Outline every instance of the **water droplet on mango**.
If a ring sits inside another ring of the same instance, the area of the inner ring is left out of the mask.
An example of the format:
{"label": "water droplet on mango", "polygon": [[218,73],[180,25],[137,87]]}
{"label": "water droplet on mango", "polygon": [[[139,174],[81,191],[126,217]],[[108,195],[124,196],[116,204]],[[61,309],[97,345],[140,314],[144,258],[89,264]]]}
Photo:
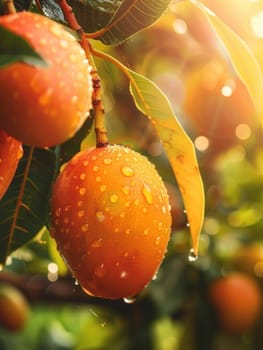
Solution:
{"label": "water droplet on mango", "polygon": [[123,175],[127,177],[130,177],[134,175],[134,171],[131,167],[125,166],[121,169]]}
{"label": "water droplet on mango", "polygon": [[107,190],[107,186],[105,185],[101,185],[100,187],[100,191],[103,192],[105,192]]}
{"label": "water droplet on mango", "polygon": [[162,237],[158,236],[155,241],[155,245],[159,245],[160,243],[161,238]]}
{"label": "water droplet on mango", "polygon": [[137,198],[134,202],[135,206],[138,206],[140,202]]}
{"label": "water droplet on mango", "polygon": [[60,216],[61,212],[61,208],[57,208],[55,211],[55,216],[58,217]]}
{"label": "water droplet on mango", "polygon": [[81,230],[84,232],[88,231],[88,224],[84,224],[83,226],[82,224]]}
{"label": "water droplet on mango", "polygon": [[98,248],[102,246],[102,238],[99,239],[95,241],[91,244],[91,247],[96,248]]}
{"label": "water droplet on mango", "polygon": [[127,272],[126,271],[122,271],[120,275],[120,278],[123,279],[127,277]]}
{"label": "water droplet on mango", "polygon": [[105,165],[110,165],[112,162],[113,161],[109,158],[105,158],[103,161]]}
{"label": "water droplet on mango", "polygon": [[80,188],[79,190],[79,194],[82,196],[86,194],[86,188],[82,187],[84,188]]}
{"label": "water droplet on mango", "polygon": [[153,203],[153,199],[151,190],[149,186],[145,183],[143,186],[142,191],[142,193],[145,199],[148,204],[152,204]]}
{"label": "water droplet on mango", "polygon": [[104,277],[106,273],[105,269],[105,265],[103,263],[101,264],[95,268],[94,273],[97,277],[102,278]]}
{"label": "water droplet on mango", "polygon": [[118,195],[116,194],[114,194],[110,196],[110,202],[113,203],[117,203],[118,199]]}
{"label": "water droplet on mango", "polygon": [[70,221],[68,217],[65,217],[64,219],[64,223],[67,224],[69,224],[69,220]]}
{"label": "water droplet on mango", "polygon": [[105,214],[104,216],[103,212],[99,211],[96,213],[96,215],[98,222],[103,222],[105,219]]}
{"label": "water droplet on mango", "polygon": [[145,232],[143,232],[146,237],[149,233],[149,229],[148,228],[143,231]]}
{"label": "water droplet on mango", "polygon": [[125,185],[121,187],[122,192],[126,195],[128,195],[130,192],[130,187],[126,185]]}
{"label": "water droplet on mango", "polygon": [[78,210],[78,217],[80,218],[84,216],[85,212],[84,210],[80,210],[79,212]]}

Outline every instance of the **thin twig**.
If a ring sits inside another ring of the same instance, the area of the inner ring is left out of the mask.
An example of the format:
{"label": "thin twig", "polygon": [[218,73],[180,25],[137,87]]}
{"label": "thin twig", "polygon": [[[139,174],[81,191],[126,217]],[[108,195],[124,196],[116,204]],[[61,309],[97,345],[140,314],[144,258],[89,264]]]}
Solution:
{"label": "thin twig", "polygon": [[4,8],[4,13],[7,14],[12,14],[16,13],[16,9],[14,3],[14,1],[12,0],[2,0],[2,1]]}
{"label": "thin twig", "polygon": [[89,62],[92,67],[91,76],[92,76],[93,88],[92,104],[93,106],[95,117],[95,127],[97,147],[103,147],[108,145],[108,140],[107,131],[105,125],[105,114],[104,105],[102,100],[101,85],[101,81],[96,68],[91,51],[91,46],[82,27],[79,24],[77,20],[71,7],[67,4],[66,0],[56,0],[57,4],[59,5],[70,28],[77,32],[80,38],[80,44],[85,52],[87,59],[88,57]]}

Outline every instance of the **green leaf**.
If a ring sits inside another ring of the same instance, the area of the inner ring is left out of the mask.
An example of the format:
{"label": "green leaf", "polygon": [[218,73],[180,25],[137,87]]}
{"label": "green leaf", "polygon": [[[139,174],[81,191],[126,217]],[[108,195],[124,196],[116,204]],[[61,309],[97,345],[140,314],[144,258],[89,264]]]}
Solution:
{"label": "green leaf", "polygon": [[[200,10],[206,16],[212,27],[223,43],[231,60],[231,61],[236,72],[245,85],[254,103],[255,107],[259,113],[263,112],[263,101],[262,97],[263,93],[263,74],[259,64],[252,52],[242,39],[226,25],[213,13],[205,6],[201,3],[196,1],[187,1],[186,5]],[[184,4],[179,4],[179,6],[184,6]]]}
{"label": "green leaf", "polygon": [[45,225],[48,212],[49,196],[51,184],[54,176],[55,162],[55,158],[54,154],[51,150],[37,149],[25,147],[23,157],[20,161],[16,174],[7,192],[0,202],[0,263],[4,263],[9,254],[27,242],[35,236],[41,228]]}
{"label": "green leaf", "polygon": [[[85,31],[89,33],[93,33],[105,27],[110,20],[123,2],[123,0],[110,0],[106,1],[96,0],[88,0],[84,1],[76,0],[69,0],[68,3],[73,9],[75,15],[79,23]],[[52,3],[54,0],[41,0],[41,3],[45,2],[45,4]]]}
{"label": "green leaf", "polygon": [[202,228],[204,213],[204,192],[203,185],[196,157],[194,146],[192,142],[181,126],[173,112],[172,108],[167,98],[157,86],[153,82],[141,75],[126,68],[130,77],[130,90],[138,109],[148,117],[154,125],[158,133],[170,162],[183,198],[188,218],[194,251],[197,254],[199,236]]}
{"label": "green leaf", "polygon": [[203,184],[199,169],[194,146],[192,142],[178,121],[174,113],[169,101],[162,91],[150,80],[143,76],[129,69],[114,57],[98,50],[92,51],[96,57],[101,58],[113,64],[117,67],[127,76],[130,81],[130,91],[137,108],[150,119],[156,130],[162,142],[174,173],[180,190],[182,195],[187,214],[192,240],[194,255],[197,255],[199,237],[203,225],[205,201]]}
{"label": "green leaf", "polygon": [[[115,45],[124,41],[137,32],[145,28],[155,22],[164,12],[167,8],[171,0],[161,0],[154,2],[150,0],[88,0],[84,1],[80,0],[68,0],[69,5],[71,6],[78,21],[82,28],[88,33],[92,34],[92,37],[99,39],[104,43],[108,45]],[[42,9],[47,16],[56,20],[65,21],[63,14],[60,10],[57,3],[52,0],[39,0]]]}
{"label": "green leaf", "polygon": [[121,5],[116,12],[111,20],[107,25],[101,32],[101,34],[97,37],[104,43],[110,45],[114,45],[118,44],[122,42],[128,38],[133,34],[145,28],[155,22],[164,12],[167,8],[171,0],[161,0],[157,1],[147,0],[124,0]]}
{"label": "green leaf", "polygon": [[14,0],[14,3],[17,11],[29,10],[31,6],[33,1],[31,0]]}
{"label": "green leaf", "polygon": [[36,66],[47,67],[48,65],[44,59],[33,49],[29,43],[20,36],[7,29],[0,25],[0,38],[1,36],[0,45],[0,68],[11,64],[19,61],[28,64]]}
{"label": "green leaf", "polygon": [[[67,0],[68,4],[72,7],[74,14],[78,22],[85,31],[91,33],[95,32],[104,27],[110,20],[118,8],[121,4],[123,0],[110,0],[106,1],[96,0]],[[37,6],[40,7],[44,14],[48,17],[54,20],[62,23],[66,23],[66,20],[62,11],[58,3],[54,0],[37,0]]]}
{"label": "green leaf", "polygon": [[[14,4],[17,11],[29,10],[32,4],[32,0],[14,0]],[[1,2],[0,5],[0,15],[5,15],[5,9],[4,2]]]}

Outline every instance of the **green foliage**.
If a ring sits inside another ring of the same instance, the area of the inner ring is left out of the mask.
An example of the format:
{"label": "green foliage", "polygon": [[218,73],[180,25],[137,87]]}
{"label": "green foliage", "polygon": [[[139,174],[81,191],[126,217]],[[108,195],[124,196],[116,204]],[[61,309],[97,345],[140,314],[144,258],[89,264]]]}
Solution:
{"label": "green foliage", "polygon": [[69,4],[71,5],[78,20],[81,26],[89,33],[95,32],[103,28],[107,25],[123,2],[123,0],[117,0],[113,1],[113,0],[108,1],[92,0],[83,1],[73,0],[69,0]]}
{"label": "green foliage", "polygon": [[194,251],[197,253],[199,236],[203,222],[204,212],[204,193],[202,180],[199,172],[194,148],[191,140],[190,140],[174,114],[170,104],[166,97],[158,87],[154,83],[142,76],[134,72],[128,71],[131,77],[130,90],[138,109],[144,113],[153,123],[163,144],[168,157],[177,180],[178,185],[184,200],[191,231]]}
{"label": "green foliage", "polygon": [[20,161],[18,168],[12,183],[3,199],[0,202],[0,228],[1,234],[0,243],[0,262],[5,263],[7,256],[12,252],[33,238],[46,223],[48,211],[50,187],[54,176],[55,162],[55,157],[53,152],[49,150],[35,149],[24,146],[24,153],[23,157]]}
{"label": "green foliage", "polygon": [[74,10],[77,18],[84,29],[89,33],[93,33],[98,31],[96,38],[108,45],[115,45],[127,40],[130,36],[152,24],[154,22],[162,15],[167,8],[171,0],[164,0],[156,2],[149,0],[137,0],[103,1],[88,1],[85,3],[75,0],[70,2],[70,3]]}
{"label": "green foliage", "polygon": [[26,40],[0,25],[0,34],[1,38],[0,47],[0,68],[11,64],[17,62],[22,62],[30,65],[43,67],[47,67],[47,63],[45,61],[31,46]]}
{"label": "green foliage", "polygon": [[125,40],[133,34],[146,27],[152,24],[156,20],[160,17],[167,8],[171,0],[162,0],[157,2],[153,2],[149,0],[124,0],[121,5],[115,13],[110,22],[106,26],[99,38],[103,43],[108,44],[119,44]]}

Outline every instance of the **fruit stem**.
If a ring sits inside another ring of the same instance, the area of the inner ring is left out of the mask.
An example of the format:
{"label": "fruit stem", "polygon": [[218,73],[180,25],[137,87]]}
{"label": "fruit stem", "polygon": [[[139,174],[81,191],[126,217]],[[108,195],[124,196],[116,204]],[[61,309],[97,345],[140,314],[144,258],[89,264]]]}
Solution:
{"label": "fruit stem", "polygon": [[94,111],[95,119],[96,147],[103,147],[107,146],[109,142],[105,125],[105,116],[104,105],[102,100],[101,83],[93,57],[91,53],[91,45],[86,36],[86,34],[83,29],[79,24],[72,9],[68,4],[66,0],[55,0],[60,7],[66,20],[72,30],[73,30],[77,33],[80,39],[80,44],[85,52],[87,58],[92,68],[91,73],[93,88],[92,103]]}
{"label": "fruit stem", "polygon": [[5,14],[12,14],[16,13],[16,7],[15,9],[14,1],[12,0],[3,0],[1,1],[4,7],[4,10]]}

